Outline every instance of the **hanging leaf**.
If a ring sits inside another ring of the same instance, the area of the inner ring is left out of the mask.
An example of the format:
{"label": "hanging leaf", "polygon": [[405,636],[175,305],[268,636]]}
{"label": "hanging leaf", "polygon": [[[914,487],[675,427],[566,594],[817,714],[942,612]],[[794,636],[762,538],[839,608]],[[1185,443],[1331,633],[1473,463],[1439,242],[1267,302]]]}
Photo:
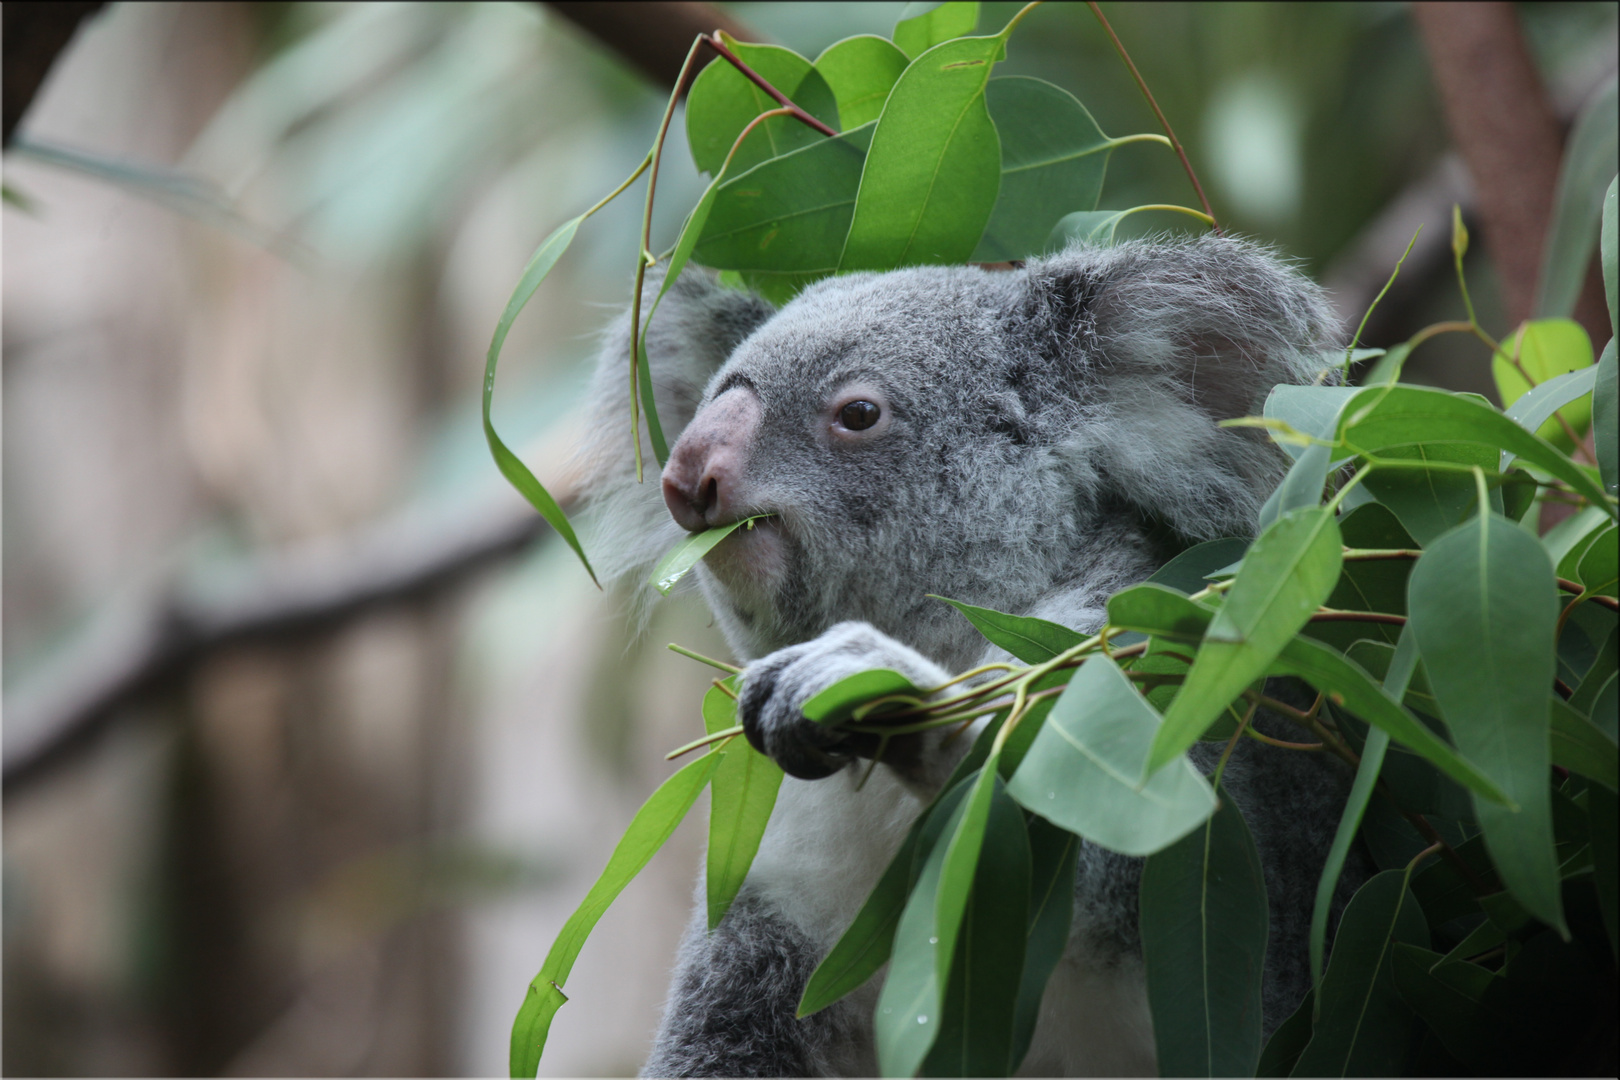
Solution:
{"label": "hanging leaf", "polygon": [[1010,1064],[1003,1074],[1012,1075],[1022,1063],[1032,1042],[1047,982],[1067,949],[1074,907],[1076,865],[1081,842],[1078,837],[1033,815],[1027,823],[1031,860],[1031,888],[1023,971],[1018,993]]}
{"label": "hanging leaf", "polygon": [[1269,921],[1264,872],[1252,837],[1234,802],[1223,791],[1220,807],[1200,828],[1146,861],[1140,885],[1140,923],[1144,964],[1160,1074],[1168,1076],[1252,1076],[1261,1050],[1262,992]]}
{"label": "hanging leaf", "polygon": [[561,992],[580,950],[592,929],[626,884],[635,877],[675,830],[712,776],[723,755],[710,753],[677,771],[652,794],[635,815],[595,884],[560,932],[528,992],[514,1022],[511,1039],[510,1072],[512,1077],[535,1077],[551,1022],[558,1008],[568,999]]}
{"label": "hanging leaf", "polygon": [[690,571],[700,559],[734,531],[745,526],[752,528],[752,523],[770,515],[757,515],[752,517],[687,535],[658,562],[649,580],[661,594],[667,595],[677,582]]}
{"label": "hanging leaf", "polygon": [[[708,926],[711,931],[719,925],[745,880],[762,839],[777,797],[784,772],[772,760],[753,749],[744,739],[732,739],[710,781],[710,822],[705,874]],[[712,686],[703,699],[702,711],[707,734],[714,735],[737,725],[735,694],[738,688],[737,675],[724,680],[732,694]]]}
{"label": "hanging leaf", "polygon": [[990,609],[967,604],[941,596],[936,598],[946,602],[963,614],[986,639],[1026,664],[1040,664],[1083,642],[1084,636],[1065,626],[1033,617],[1011,615]]}
{"label": "hanging leaf", "polygon": [[[1540,386],[1562,375],[1591,367],[1593,363],[1593,345],[1584,329],[1569,318],[1535,320],[1525,323],[1492,359],[1492,372],[1504,407],[1512,407],[1534,386]],[[1583,434],[1590,422],[1590,403],[1576,399],[1561,409],[1563,417],[1578,434]],[[1567,453],[1574,447],[1561,424],[1555,419],[1546,419],[1536,431],[1538,435]],[[1516,349],[1519,363],[1516,367],[1510,359]],[[1530,376],[1528,382],[1520,367]]]}
{"label": "hanging leaf", "polygon": [[908,265],[961,263],[971,255],[995,204],[1000,172],[1000,146],[984,98],[993,63],[1000,57],[1006,39],[997,37],[958,38],[935,46],[912,62],[891,91],[867,153],[853,218],[838,267],[842,270],[887,270]]}
{"label": "hanging leaf", "polygon": [[1141,782],[1145,760],[1161,719],[1110,658],[1094,655],[1083,664],[1058,700],[1007,788],[1010,795],[1022,805],[1061,827],[1103,847],[1126,854],[1144,855],[1163,849],[1197,827],[1214,811],[1215,797],[1207,781],[1185,757]]}
{"label": "hanging leaf", "polygon": [[1302,1076],[1397,1076],[1403,1062],[1414,1017],[1397,992],[1393,976],[1393,945],[1402,942],[1426,948],[1429,944],[1428,927],[1402,871],[1387,870],[1375,876],[1355,894],[1341,919],[1331,959],[1319,993],[1320,1009],[1311,1039],[1294,1067],[1294,1074]]}
{"label": "hanging leaf", "polygon": [[1322,506],[1290,512],[1258,537],[1245,556],[1242,567],[1210,624],[1193,666],[1158,730],[1146,767],[1149,774],[1186,750],[1235,697],[1261,675],[1332,591],[1339,575],[1341,555],[1340,533],[1332,511]]}
{"label": "hanging leaf", "polygon": [[[686,100],[686,132],[694,163],[701,172],[716,176],[740,134],[759,114],[779,107],[779,103],[724,59],[711,61],[693,82]],[[834,94],[809,60],[781,46],[745,43],[723,35],[724,43],[748,66],[811,115],[838,131],[840,118]],[[730,168],[735,174],[790,151],[822,140],[825,136],[795,118],[783,116],[764,121],[737,149]]]}
{"label": "hanging leaf", "polygon": [[1574,311],[1596,243],[1605,190],[1616,171],[1617,135],[1620,125],[1615,82],[1613,76],[1580,112],[1566,142],[1548,234],[1544,246],[1534,308],[1537,317],[1566,316]]}
{"label": "hanging leaf", "polygon": [[893,32],[893,42],[907,57],[916,58],[935,45],[972,33],[977,24],[979,9],[978,2],[959,2],[949,0],[943,3],[907,3]]}
{"label": "hanging leaf", "polygon": [[879,118],[891,88],[910,62],[909,57],[889,41],[875,35],[857,35],[829,45],[816,60],[814,65],[834,94],[843,130],[850,131]]}
{"label": "hanging leaf", "polygon": [[986,90],[986,101],[1001,147],[999,192],[989,221],[971,257],[973,261],[991,262],[1022,259],[1041,253],[1055,224],[1069,212],[1094,210],[1100,196],[1108,162],[1114,148],[1125,141],[1106,137],[1085,107],[1067,91],[1044,80],[1026,77],[991,78]]}
{"label": "hanging leaf", "polygon": [[1491,856],[1509,889],[1536,916],[1567,935],[1560,901],[1547,780],[1549,766],[1547,694],[1556,669],[1553,647],[1558,606],[1552,566],[1540,542],[1513,523],[1494,514],[1466,522],[1431,545],[1412,572],[1409,587],[1409,618],[1435,695],[1458,749],[1496,782],[1518,806],[1514,809],[1476,799],[1476,810]]}

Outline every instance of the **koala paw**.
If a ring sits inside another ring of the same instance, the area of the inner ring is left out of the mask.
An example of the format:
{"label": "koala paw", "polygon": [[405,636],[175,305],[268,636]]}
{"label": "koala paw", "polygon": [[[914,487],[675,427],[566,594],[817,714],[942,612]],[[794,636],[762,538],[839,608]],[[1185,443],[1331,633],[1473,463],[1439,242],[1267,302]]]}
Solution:
{"label": "koala paw", "polygon": [[813,641],[781,649],[746,667],[737,711],[748,741],[760,752],[774,759],[787,774],[805,780],[821,779],[840,770],[857,756],[871,756],[877,748],[876,736],[856,735],[819,724],[803,716],[803,706],[815,695],[845,677],[870,668],[888,667],[901,672],[922,688],[943,683],[950,675],[923,656],[865,623],[849,622],[835,625]]}

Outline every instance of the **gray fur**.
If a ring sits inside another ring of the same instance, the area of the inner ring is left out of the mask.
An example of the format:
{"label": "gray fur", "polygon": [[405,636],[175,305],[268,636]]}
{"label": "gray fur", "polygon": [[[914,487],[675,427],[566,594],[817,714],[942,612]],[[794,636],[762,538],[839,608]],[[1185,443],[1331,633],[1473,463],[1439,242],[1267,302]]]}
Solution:
{"label": "gray fur", "polygon": [[[778,1075],[872,1070],[870,1016],[851,1001],[803,1022],[791,1019],[805,977],[841,932],[905,830],[972,740],[920,735],[891,744],[873,781],[857,789],[847,764],[874,749],[804,719],[803,702],[844,675],[869,667],[896,667],[924,689],[1000,654],[934,594],[1094,630],[1110,593],[1144,578],[1186,542],[1252,532],[1258,508],[1282,475],[1286,461],[1259,432],[1218,428],[1218,420],[1257,412],[1272,385],[1313,380],[1336,323],[1320,291],[1258,245],[1210,237],[1075,248],[1011,272],[940,266],[827,278],[778,311],[689,269],[664,301],[648,339],[661,416],[671,441],[688,422],[717,440],[732,430],[702,408],[740,386],[757,399],[759,422],[746,433],[747,513],[770,512],[782,572],[752,582],[699,566],[694,576],[746,670],[739,712],[750,741],[791,773],[741,900],[711,936],[698,918],[687,936],[649,1075]],[[1141,862],[1086,845],[1080,856],[1074,936],[1045,1001],[1029,1066],[1066,1071],[1130,1071],[1151,1066],[1135,909]],[[1300,999],[1310,902],[1347,779],[1333,759],[1244,743],[1226,769],[1226,788],[1249,822],[1266,868],[1273,926],[1265,1002],[1268,1033]],[[679,536],[654,483],[634,484],[627,435],[628,325],[623,319],[608,333],[596,392],[598,431],[584,458],[596,517],[593,556],[610,576],[640,579]],[[829,401],[848,385],[874,386],[887,401],[882,438],[842,443],[822,437]],[[1216,751],[1200,745],[1193,757],[1207,769]]]}

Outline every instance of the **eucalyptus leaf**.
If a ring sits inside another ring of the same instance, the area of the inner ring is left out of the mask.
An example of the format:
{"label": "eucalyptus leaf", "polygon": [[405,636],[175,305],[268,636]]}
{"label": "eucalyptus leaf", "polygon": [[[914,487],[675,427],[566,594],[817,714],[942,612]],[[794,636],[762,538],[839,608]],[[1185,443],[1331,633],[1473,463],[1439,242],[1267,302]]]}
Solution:
{"label": "eucalyptus leaf", "polygon": [[1204,542],[1182,551],[1148,578],[1146,582],[1160,584],[1190,595],[1207,587],[1209,577],[1222,568],[1236,563],[1241,560],[1252,541],[1245,538],[1224,538]]}
{"label": "eucalyptus leaf", "polygon": [[[1455,526],[1477,509],[1476,486],[1470,472],[1445,468],[1425,469],[1418,463],[1437,462],[1452,465],[1477,466],[1484,470],[1495,470],[1500,455],[1489,446],[1465,443],[1439,443],[1381,448],[1378,456],[1412,463],[1411,467],[1373,469],[1363,483],[1379,501],[1393,512],[1419,545],[1425,545]],[[1499,504],[1501,498],[1493,493],[1494,501]]]}
{"label": "eucalyptus leaf", "polygon": [[559,933],[540,971],[530,985],[511,1032],[510,1071],[512,1077],[535,1077],[552,1020],[558,1008],[568,1000],[561,991],[582,946],[596,923],[629,881],[637,875],[678,826],[719,765],[723,754],[709,753],[687,765],[664,782],[639,809],[612,854],[605,869]]}
{"label": "eucalyptus leaf", "polygon": [[1085,637],[1072,629],[1046,620],[1025,616],[1016,616],[939,596],[935,598],[949,604],[965,616],[986,639],[1026,664],[1042,663],[1083,642]]}
{"label": "eucalyptus leaf", "polygon": [[1340,438],[1347,441],[1351,450],[1376,453],[1384,448],[1449,442],[1482,444],[1511,452],[1562,480],[1597,505],[1606,505],[1602,490],[1592,478],[1551,445],[1516,424],[1489,406],[1464,396],[1425,388],[1400,385],[1365,389],[1345,411],[1340,423]]}
{"label": "eucalyptus leaf", "polygon": [[841,679],[812,696],[802,707],[802,714],[812,721],[823,724],[833,724],[849,719],[859,706],[878,698],[893,695],[920,697],[920,690],[902,673],[889,668],[878,668],[857,672]]}
{"label": "eucalyptus leaf", "polygon": [[1041,253],[1055,224],[1069,212],[1094,209],[1100,196],[1110,155],[1119,142],[1105,135],[1082,103],[1065,90],[1041,79],[1018,76],[991,79],[986,90],[986,103],[998,134],[1001,150],[999,193],[991,217],[971,257],[975,261],[992,262],[1023,259]]}
{"label": "eucalyptus leaf", "polygon": [[1083,664],[1061,695],[1007,788],[1010,795],[1025,807],[1061,827],[1103,847],[1129,855],[1152,854],[1190,833],[1215,810],[1215,797],[1207,781],[1185,757],[1139,783],[1160,718],[1111,658],[1094,655]]}
{"label": "eucalyptus leaf", "polygon": [[1583,598],[1595,595],[1615,596],[1620,572],[1620,530],[1611,525],[1596,536],[1581,555],[1577,569],[1578,578],[1583,587]]}
{"label": "eucalyptus leaf", "polygon": [[1269,920],[1264,872],[1252,837],[1235,803],[1225,794],[1217,811],[1196,831],[1147,859],[1141,875],[1140,924],[1144,965],[1160,1074],[1167,1076],[1252,1076],[1261,1051],[1262,995]]}
{"label": "eucalyptus leaf", "polygon": [[684,538],[658,562],[649,580],[661,594],[667,595],[677,582],[694,567],[696,563],[724,539],[737,529],[745,526],[752,528],[752,523],[770,515],[758,515],[725,525],[690,534]]}
{"label": "eucalyptus leaf", "polygon": [[1398,1074],[1405,1055],[1414,1015],[1398,994],[1393,978],[1393,945],[1403,943],[1428,948],[1430,933],[1403,872],[1391,870],[1374,875],[1352,898],[1341,919],[1329,965],[1318,994],[1319,1012],[1311,1039],[1294,1067],[1294,1076],[1385,1076]]}
{"label": "eucalyptus leaf", "polygon": [[[710,824],[706,858],[705,887],[709,930],[716,929],[744,883],[773,810],[783,776],[782,770],[769,758],[753,749],[744,739],[733,738],[710,781]],[[718,687],[711,687],[705,696],[702,708],[707,734],[713,735],[736,726],[736,699]],[[738,676],[733,676],[724,681],[734,694],[737,690]]]}
{"label": "eucalyptus leaf", "polygon": [[893,86],[867,153],[851,225],[839,264],[840,270],[887,270],[907,265],[964,263],[973,251],[995,204],[1000,172],[1000,146],[985,101],[985,89],[1004,44],[1003,36],[954,39],[935,46],[916,58]]}
{"label": "eucalyptus leaf", "polygon": [[[1591,393],[1596,381],[1597,371],[1596,366],[1589,366],[1559,375],[1541,383],[1517,399],[1504,413],[1528,431],[1540,431],[1557,411],[1572,402]],[[1498,471],[1506,472],[1515,455],[1503,450],[1499,456]]]}
{"label": "eucalyptus leaf", "polygon": [[[1620,452],[1620,378],[1617,374],[1616,341],[1612,337],[1603,351],[1597,366],[1597,373],[1593,393],[1593,431],[1602,488],[1611,495],[1620,490],[1620,467],[1617,463],[1617,456]],[[1610,204],[1612,207],[1613,197],[1611,186]]]}
{"label": "eucalyptus leaf", "polygon": [[[1539,386],[1561,375],[1591,367],[1593,363],[1593,346],[1584,329],[1571,319],[1559,318],[1535,320],[1524,324],[1493,358],[1492,371],[1503,405],[1511,408],[1534,386]],[[1590,424],[1590,403],[1577,399],[1558,410],[1578,435]],[[1568,452],[1573,446],[1562,425],[1555,419],[1546,419],[1536,432],[1540,437]]]}
{"label": "eucalyptus leaf", "polygon": [[1555,695],[1549,697],[1550,753],[1552,762],[1613,790],[1620,789],[1620,764],[1617,760],[1616,743],[1591,721]]}
{"label": "eucalyptus leaf", "polygon": [[596,583],[596,576],[565,513],[520,458],[508,448],[495,431],[491,416],[492,399],[499,356],[513,322],[554,265],[571,243],[581,222],[589,215],[589,211],[562,224],[541,243],[527,263],[500,317],[487,353],[482,402],[482,423],[488,446],[502,474],[565,540]]}
{"label": "eucalyptus leaf", "polygon": [[1515,810],[1476,798],[1476,810],[1489,852],[1510,891],[1538,917],[1567,936],[1560,901],[1547,780],[1549,766],[1547,693],[1556,667],[1553,646],[1558,605],[1553,569],[1540,542],[1506,519],[1493,514],[1475,518],[1438,539],[1420,559],[1409,580],[1409,617],[1432,688],[1459,751],[1486,772],[1518,806]]}
{"label": "eucalyptus leaf", "polygon": [[1081,842],[1077,836],[1034,815],[1027,822],[1031,862],[1028,931],[1024,953],[1024,965],[1018,994],[1010,1064],[1004,1075],[1012,1075],[1022,1062],[1032,1042],[1047,981],[1067,950],[1074,908],[1076,865]]}
{"label": "eucalyptus leaf", "polygon": [[[1008,796],[993,769],[986,767],[991,790],[981,843],[972,863],[960,864],[971,871],[971,892],[959,918],[948,974],[941,970],[943,993],[938,1034],[921,1070],[924,1076],[1010,1076],[1019,1063],[1017,1011],[1023,978],[1031,877],[1031,850],[1022,812]],[[949,852],[942,875],[939,930],[945,930],[954,852]],[[936,962],[944,957],[948,935],[942,932]]]}
{"label": "eucalyptus leaf", "polygon": [[1398,992],[1442,1042],[1449,1054],[1465,1063],[1482,1063],[1498,1050],[1499,1034],[1512,1028],[1512,1017],[1502,1015],[1487,1002],[1487,991],[1497,976],[1489,970],[1470,963],[1450,961],[1435,952],[1406,943],[1396,943],[1392,956],[1392,975]]}
{"label": "eucalyptus leaf", "polygon": [[[1620,337],[1620,305],[1617,301],[1617,288],[1620,284],[1620,272],[1617,268],[1617,256],[1620,252],[1620,240],[1617,236],[1617,185],[1620,181],[1620,177],[1613,177],[1610,181],[1602,202],[1600,233],[1600,261],[1605,288],[1607,305],[1611,320],[1611,356],[1615,337]],[[1614,430],[1612,424],[1609,429],[1612,436]]]}
{"label": "eucalyptus leaf", "polygon": [[908,3],[893,32],[893,40],[896,47],[908,57],[916,58],[937,44],[972,33],[977,24],[979,12],[979,3],[948,0],[942,3]]}
{"label": "eucalyptus leaf", "polygon": [[[886,870],[849,927],[809,978],[796,1012],[800,1019],[827,1007],[865,984],[889,960],[898,923],[908,902],[908,898],[938,840],[973,785],[963,776],[954,776],[932,806],[918,816]],[[970,752],[971,776],[983,764],[983,754],[975,762]]]}
{"label": "eucalyptus leaf", "polygon": [[[1299,386],[1284,384],[1271,389],[1262,409],[1264,418],[1283,421],[1296,430],[1319,439],[1331,441],[1336,437],[1339,418],[1345,406],[1361,392],[1360,388],[1341,386]],[[1294,459],[1300,457],[1305,448],[1288,441],[1279,441],[1278,445]]]}
{"label": "eucalyptus leaf", "polygon": [[1332,591],[1340,572],[1341,537],[1333,513],[1323,506],[1291,511],[1258,537],[1246,553],[1243,564],[1209,626],[1193,666],[1166,714],[1146,764],[1149,774],[1185,751],[1236,696],[1261,675]]}
{"label": "eucalyptus leaf", "polygon": [[1314,1006],[1314,990],[1308,990],[1304,998],[1294,1012],[1274,1030],[1261,1053],[1254,1072],[1255,1077],[1286,1077],[1290,1075],[1298,1059],[1311,1038]]}
{"label": "eucalyptus leaf", "polygon": [[[710,62],[696,77],[687,96],[685,115],[687,136],[694,163],[700,171],[716,176],[741,133],[760,113],[780,107],[778,102],[722,58]],[[746,43],[727,38],[725,43],[746,64],[805,111],[838,131],[839,113],[833,92],[809,60],[781,46]],[[793,117],[782,116],[765,121],[736,149],[731,168],[738,173],[771,158],[822,140],[825,136]]]}
{"label": "eucalyptus leaf", "polygon": [[835,138],[822,140],[769,160],[726,180],[717,190],[705,224],[691,257],[707,266],[801,277],[798,285],[836,270],[853,213],[866,153],[876,125],[870,122]]}
{"label": "eucalyptus leaf", "polygon": [[1567,139],[1551,219],[1543,249],[1534,310],[1538,317],[1567,316],[1574,311],[1596,244],[1606,187],[1616,172],[1617,133],[1620,129],[1620,113],[1617,109],[1616,82],[1613,74],[1580,112]]}
{"label": "eucalyptus leaf", "polygon": [[890,41],[875,35],[857,35],[829,45],[816,60],[814,65],[834,94],[842,127],[847,132],[877,119],[894,84],[910,62],[909,57]]}

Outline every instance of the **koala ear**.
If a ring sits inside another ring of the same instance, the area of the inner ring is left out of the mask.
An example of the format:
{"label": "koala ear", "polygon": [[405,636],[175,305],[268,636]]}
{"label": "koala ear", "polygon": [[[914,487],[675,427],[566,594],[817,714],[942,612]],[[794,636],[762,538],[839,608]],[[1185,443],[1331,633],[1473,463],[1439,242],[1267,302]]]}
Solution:
{"label": "koala ear", "polygon": [[[630,313],[628,308],[604,331],[589,394],[591,410],[587,432],[573,463],[592,519],[587,548],[604,579],[626,579],[638,573],[644,578],[656,561],[684,534],[668,515],[661,493],[658,464],[644,421],[640,424],[644,481],[637,484],[630,432],[629,362],[631,343]],[[695,413],[708,381],[731,353],[755,328],[774,315],[774,308],[752,293],[720,286],[712,272],[689,264],[659,305],[646,334],[647,353],[658,416],[668,444],[672,446]],[[641,310],[644,319],[651,310],[663,281],[663,266],[650,269],[645,276]]]}
{"label": "koala ear", "polygon": [[1285,472],[1287,458],[1260,430],[1218,428],[1217,421],[1259,413],[1270,389],[1278,383],[1332,382],[1319,353],[1334,346],[1336,322],[1322,290],[1261,246],[1235,239],[1206,236],[1186,241],[1134,241],[1107,248],[1077,246],[1028,266],[1019,313],[1044,362],[1058,367],[1080,402],[1065,451],[1083,488],[1124,500],[1165,521],[1189,540],[1253,534],[1259,508]]}

